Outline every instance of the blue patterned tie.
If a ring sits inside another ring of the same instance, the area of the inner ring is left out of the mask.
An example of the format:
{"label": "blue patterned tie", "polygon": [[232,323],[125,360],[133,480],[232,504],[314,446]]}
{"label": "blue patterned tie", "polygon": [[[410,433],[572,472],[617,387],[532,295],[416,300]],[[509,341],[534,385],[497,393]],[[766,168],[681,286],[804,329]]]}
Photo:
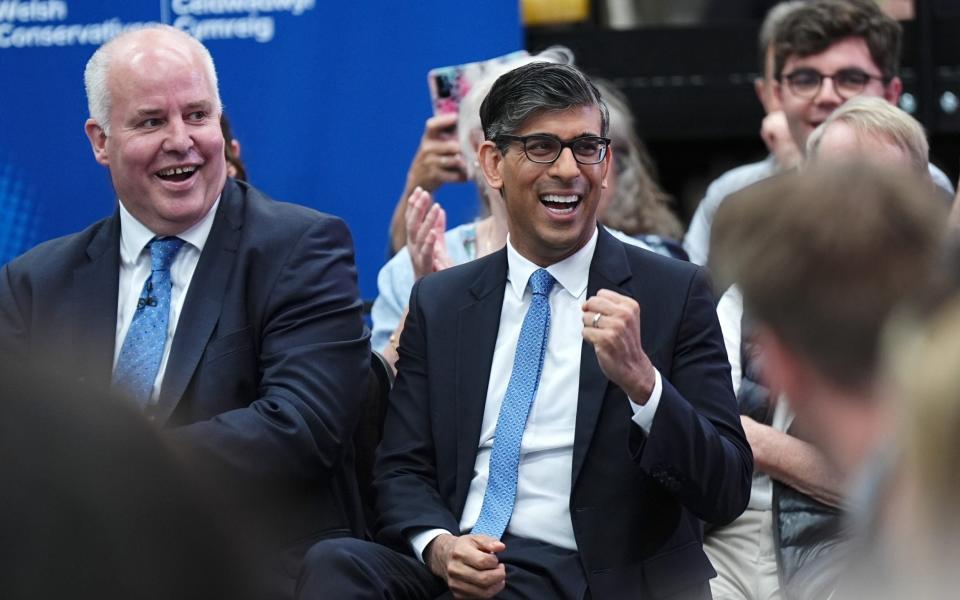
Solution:
{"label": "blue patterned tie", "polygon": [[154,238],[148,245],[151,252],[152,271],[145,283],[129,329],[123,343],[113,376],[113,384],[144,408],[149,402],[165,348],[170,311],[172,283],[169,268],[184,242],[181,238],[170,237],[166,238]]}
{"label": "blue patterned tie", "polygon": [[512,371],[496,424],[494,442],[490,457],[488,482],[479,516],[472,533],[483,534],[499,539],[503,534],[511,517],[516,499],[521,442],[529,413],[537,391],[543,364],[550,323],[549,293],[555,281],[545,269],[539,269],[531,275],[528,285],[532,288],[532,299],[521,328]]}

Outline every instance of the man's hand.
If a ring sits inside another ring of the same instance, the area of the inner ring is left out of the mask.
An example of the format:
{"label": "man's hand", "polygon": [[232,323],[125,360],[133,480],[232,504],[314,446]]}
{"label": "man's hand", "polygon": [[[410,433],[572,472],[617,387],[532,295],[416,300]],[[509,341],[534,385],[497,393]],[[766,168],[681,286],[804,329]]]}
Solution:
{"label": "man's hand", "polygon": [[407,236],[407,246],[413,266],[414,275],[416,280],[435,271],[450,266],[446,251],[444,232],[446,223],[445,212],[440,205],[434,202],[429,192],[417,187],[408,199],[405,217]]}
{"label": "man's hand", "polygon": [[653,390],[655,383],[655,369],[641,346],[640,315],[640,305],[633,299],[609,290],[599,290],[597,294],[586,301],[583,306],[583,338],[593,345],[602,371],[612,381],[621,387],[634,402],[641,405],[646,403]]}
{"label": "man's hand", "polygon": [[459,536],[443,534],[436,538],[426,547],[425,554],[426,564],[431,571],[446,582],[454,597],[458,599],[491,598],[504,589],[506,578],[505,566],[498,561],[495,553],[501,552],[506,548],[503,543],[488,536],[470,534]]}
{"label": "man's hand", "polygon": [[768,149],[774,156],[780,170],[788,170],[799,164],[802,159],[802,152],[798,149],[790,132],[784,111],[773,111],[766,115],[761,126],[761,136]]}

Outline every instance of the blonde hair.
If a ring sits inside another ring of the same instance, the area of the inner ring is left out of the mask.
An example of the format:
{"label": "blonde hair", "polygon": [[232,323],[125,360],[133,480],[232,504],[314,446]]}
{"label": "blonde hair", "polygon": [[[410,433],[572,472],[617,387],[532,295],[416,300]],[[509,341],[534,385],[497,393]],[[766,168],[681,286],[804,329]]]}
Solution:
{"label": "blonde hair", "polygon": [[901,438],[906,466],[915,479],[920,495],[918,499],[924,514],[935,515],[935,519],[948,535],[960,535],[960,473],[957,469],[956,459],[960,454],[960,385],[960,304],[960,298],[953,297],[918,329],[914,320],[900,319],[887,339],[895,380],[899,383]]}
{"label": "blonde hair", "polygon": [[850,99],[838,108],[812,132],[807,141],[807,156],[809,160],[815,160],[823,137],[827,129],[834,123],[843,123],[855,131],[860,138],[866,137],[883,140],[895,145],[908,156],[913,169],[919,174],[928,174],[929,154],[929,147],[925,133],[921,125],[907,113],[881,98],[860,96]]}

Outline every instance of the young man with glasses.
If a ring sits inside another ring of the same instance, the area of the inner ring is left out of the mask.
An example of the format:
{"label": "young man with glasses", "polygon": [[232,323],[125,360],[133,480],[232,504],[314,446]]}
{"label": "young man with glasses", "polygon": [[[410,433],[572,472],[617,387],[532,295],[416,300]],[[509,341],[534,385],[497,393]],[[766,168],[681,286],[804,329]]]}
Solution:
{"label": "young man with glasses", "polygon": [[609,116],[597,89],[574,67],[540,62],[514,69],[497,80],[480,109],[484,138],[477,157],[487,184],[503,196],[510,226],[507,247],[488,256],[425,276],[414,285],[399,349],[398,376],[392,392],[376,469],[379,545],[357,540],[322,541],[311,551],[300,584],[300,598],[435,598],[449,590],[455,598],[610,598],[655,597],[711,598],[707,580],[715,574],[701,547],[701,521],[728,523],[743,511],[753,464],[735,409],[727,362],[710,290],[700,268],[621,243],[596,222],[597,209],[614,150],[606,139]]}
{"label": "young man with glasses", "polygon": [[[898,103],[903,85],[898,76],[901,36],[900,25],[882,12],[874,0],[815,0],[793,10],[779,23],[774,32],[774,95],[782,107],[791,135],[802,152],[810,133],[844,102],[855,96],[881,97],[892,104]],[[774,161],[765,160],[728,171],[710,185],[691,222],[684,244],[692,262],[706,265],[709,254],[710,230],[715,212],[727,196],[774,174],[778,168]],[[935,184],[952,199],[954,187],[944,173],[931,164],[929,170]]]}

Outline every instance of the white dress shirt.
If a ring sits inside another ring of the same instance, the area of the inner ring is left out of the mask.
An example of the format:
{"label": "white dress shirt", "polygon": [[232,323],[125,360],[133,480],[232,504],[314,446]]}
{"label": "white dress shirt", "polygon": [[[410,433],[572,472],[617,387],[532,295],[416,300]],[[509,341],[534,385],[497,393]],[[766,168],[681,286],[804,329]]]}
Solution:
{"label": "white dress shirt", "polygon": [[[129,213],[121,201],[119,207],[121,228],[120,243],[120,260],[114,364],[115,368],[125,338],[132,321],[144,285],[152,270],[151,254],[146,246],[156,235]],[[219,196],[211,209],[199,222],[177,236],[186,242],[178,252],[170,268],[172,286],[171,297],[171,306],[164,352],[151,395],[151,402],[155,402],[158,397],[169,356],[172,341],[187,292],[204,246],[209,235],[220,199]]]}
{"label": "white dress shirt", "polygon": [[735,396],[739,394],[742,377],[741,355],[742,339],[743,299],[738,286],[732,285],[721,297],[717,305],[717,313],[729,362],[731,366],[731,377]]}
{"label": "white dress shirt", "polygon": [[[569,509],[582,343],[582,306],[586,299],[589,271],[597,241],[597,232],[576,254],[546,268],[556,281],[549,295],[551,313],[549,334],[539,386],[529,414],[521,444],[516,503],[506,532],[520,537],[538,540],[566,549],[577,550]],[[488,479],[489,463],[497,420],[512,370],[522,322],[531,303],[532,293],[527,286],[529,278],[539,267],[519,254],[507,239],[508,277],[490,375],[473,477],[459,525],[462,533],[471,530],[479,516]],[[662,391],[661,375],[656,371],[654,391],[644,406],[629,402],[633,410],[633,421],[649,433]],[[446,531],[439,529],[429,529],[411,536],[411,544],[419,557],[431,540]]]}

